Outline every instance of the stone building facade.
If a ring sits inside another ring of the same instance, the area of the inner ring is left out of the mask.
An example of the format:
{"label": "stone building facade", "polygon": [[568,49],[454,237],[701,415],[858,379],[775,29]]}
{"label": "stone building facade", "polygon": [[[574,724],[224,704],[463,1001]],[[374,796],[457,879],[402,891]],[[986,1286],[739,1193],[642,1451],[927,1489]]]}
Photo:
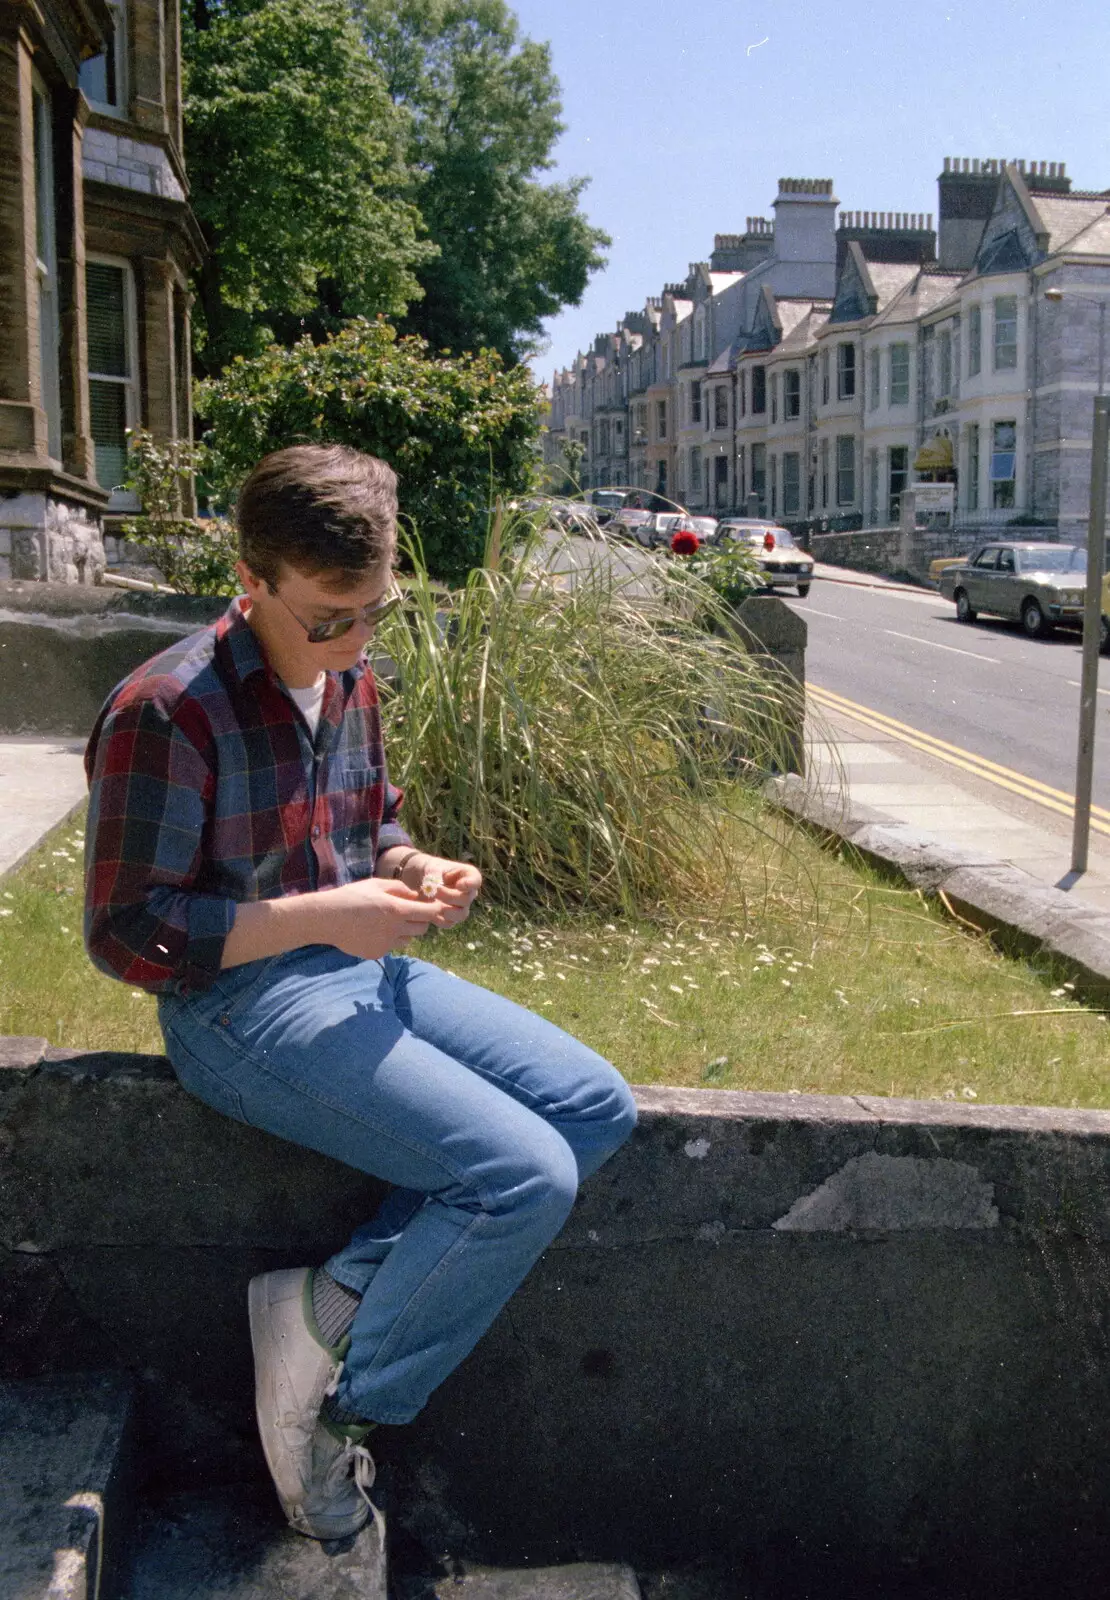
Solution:
{"label": "stone building facade", "polygon": [[[610,374],[609,413],[624,400],[638,446],[629,451],[627,479],[613,477],[613,462],[593,452],[582,464],[583,485],[620,484],[656,490],[695,510],[739,514],[752,509],[807,531],[897,524],[904,493],[922,480],[954,484],[954,525],[968,535],[1024,526],[1058,529],[1061,537],[1081,537],[1088,516],[1092,395],[1110,387],[1110,191],[1074,191],[1063,164],[946,158],[938,182],[939,227],[921,213],[839,212],[830,180],[781,179],[773,223],[750,217],[745,235],[717,235],[711,261],[692,265],[684,282],[665,286],[657,319],[638,322],[636,357]],[[568,424],[574,374],[555,374],[548,451],[555,457]],[[594,362],[615,360],[606,350],[598,346]],[[589,411],[575,420],[588,432]]]}
{"label": "stone building facade", "polygon": [[104,535],[131,505],[121,490],[128,427],[144,426],[162,441],[189,436],[191,388],[188,271],[199,259],[203,241],[188,205],[182,150],[180,33],[177,0],[0,0],[0,576],[94,583],[105,564]]}

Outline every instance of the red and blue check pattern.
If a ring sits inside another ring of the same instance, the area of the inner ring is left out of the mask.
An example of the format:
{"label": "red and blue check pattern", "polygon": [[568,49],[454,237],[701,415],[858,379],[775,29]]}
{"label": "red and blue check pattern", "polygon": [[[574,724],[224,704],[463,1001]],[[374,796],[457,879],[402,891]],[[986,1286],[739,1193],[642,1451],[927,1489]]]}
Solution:
{"label": "red and blue check pattern", "polygon": [[112,691],[97,720],[84,757],[91,795],[86,840],[85,941],[91,960],[102,972],[157,994],[208,988],[220,969],[224,943],[239,903],[330,888],[371,876],[381,851],[411,842],[396,820],[402,792],[388,783],[376,686],[368,665],[328,675],[316,740],[270,666],[243,613],[244,599],[236,599],[216,624],[180,641],[145,663]]}

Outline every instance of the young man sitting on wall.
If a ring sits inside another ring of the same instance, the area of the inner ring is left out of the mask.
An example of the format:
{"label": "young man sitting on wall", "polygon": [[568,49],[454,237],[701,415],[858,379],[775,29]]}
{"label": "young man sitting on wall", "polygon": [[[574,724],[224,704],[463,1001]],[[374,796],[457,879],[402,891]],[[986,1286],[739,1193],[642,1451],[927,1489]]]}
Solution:
{"label": "young man sitting on wall", "polygon": [[401,601],[394,579],[396,479],[385,463],[343,447],[302,446],[268,455],[246,480],[239,501],[241,595],[218,622],[163,651],[117,686],[102,709],[85,754],[91,794],[87,832],[86,945],[98,969],[156,994],[167,1054],[183,1086],[218,1111],[394,1184],[377,1214],[327,1264],[266,1273],[248,1285],[258,1423],[267,1462],[291,1526],[318,1539],[344,1536],[367,1521],[373,1464],[365,1441],[376,1423],[407,1423],[474,1345],[566,1220],[579,1185],[626,1140],[636,1120],[631,1093],[612,1065],[544,1019],[405,953],[411,939],[465,920],[482,884],[475,866],[423,853],[397,822],[401,793],[387,779],[377,695],[364,652],[378,621]]}

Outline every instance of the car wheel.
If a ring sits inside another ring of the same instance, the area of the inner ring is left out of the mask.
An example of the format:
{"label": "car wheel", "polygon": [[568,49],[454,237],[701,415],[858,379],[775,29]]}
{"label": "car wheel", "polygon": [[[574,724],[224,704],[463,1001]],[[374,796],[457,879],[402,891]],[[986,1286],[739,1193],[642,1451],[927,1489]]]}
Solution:
{"label": "car wheel", "polygon": [[977,613],[971,605],[967,592],[961,589],[955,593],[955,599],[957,620],[966,624],[972,624],[976,621]]}
{"label": "car wheel", "polygon": [[1037,639],[1048,637],[1053,631],[1053,627],[1039,603],[1034,598],[1029,598],[1024,603],[1021,610],[1021,621],[1024,631],[1030,638]]}
{"label": "car wheel", "polygon": [[797,584],[797,593],[800,598],[804,598],[808,596],[811,586],[809,582]]}

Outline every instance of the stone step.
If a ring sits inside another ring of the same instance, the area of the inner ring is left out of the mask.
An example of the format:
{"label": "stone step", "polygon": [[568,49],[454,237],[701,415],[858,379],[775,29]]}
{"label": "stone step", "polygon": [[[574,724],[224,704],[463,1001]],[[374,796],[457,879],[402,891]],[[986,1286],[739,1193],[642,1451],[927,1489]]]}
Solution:
{"label": "stone step", "polygon": [[286,1527],[272,1489],[268,1484],[223,1485],[207,1494],[180,1494],[143,1507],[138,1516],[128,1567],[121,1587],[121,1600],[387,1600],[385,1525],[380,1516],[351,1539],[322,1543],[299,1534]]}
{"label": "stone step", "polygon": [[127,1379],[115,1374],[83,1375],[0,1383],[0,1597],[4,1600],[115,1600],[132,1504],[130,1434],[132,1391]]}
{"label": "stone step", "polygon": [[608,1563],[577,1563],[543,1568],[499,1569],[462,1565],[458,1572],[433,1583],[430,1593],[438,1600],[641,1600],[641,1592],[634,1572],[627,1566]]}

